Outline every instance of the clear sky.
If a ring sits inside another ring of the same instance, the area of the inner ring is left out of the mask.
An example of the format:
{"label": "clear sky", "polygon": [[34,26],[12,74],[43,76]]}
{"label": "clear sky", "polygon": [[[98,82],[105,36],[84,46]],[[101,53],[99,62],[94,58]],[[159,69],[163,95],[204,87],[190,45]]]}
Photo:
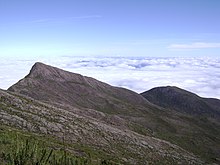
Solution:
{"label": "clear sky", "polygon": [[11,56],[23,57],[44,56],[61,56],[65,55],[70,56],[74,55],[79,56],[88,56],[92,55],[99,56],[148,56],[152,57],[177,56],[216,56],[220,56],[220,0],[0,0],[0,57]]}

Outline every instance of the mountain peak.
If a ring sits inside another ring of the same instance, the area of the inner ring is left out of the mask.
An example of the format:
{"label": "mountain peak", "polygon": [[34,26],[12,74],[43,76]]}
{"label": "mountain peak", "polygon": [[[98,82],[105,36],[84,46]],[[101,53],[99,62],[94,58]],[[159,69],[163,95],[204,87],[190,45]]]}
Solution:
{"label": "mountain peak", "polygon": [[173,97],[181,95],[192,95],[196,96],[196,94],[190,92],[175,86],[160,86],[162,87],[157,87],[153,88],[147,92],[151,91],[152,92],[159,93],[161,96],[161,94],[166,96],[166,97],[170,96],[168,97]]}
{"label": "mountain peak", "polygon": [[207,99],[201,97],[195,94],[183,89],[173,86],[167,86],[165,87],[157,87],[145,92],[144,92],[140,94],[152,103],[157,105],[161,107],[177,110],[177,111],[182,112],[193,115],[199,115],[214,116],[218,118],[220,117],[220,113],[219,108],[220,102],[219,100]]}
{"label": "mountain peak", "polygon": [[137,104],[142,104],[145,111],[144,105],[148,105],[151,106],[148,101],[138,94],[132,91],[125,89],[115,87],[89,77],[83,76],[79,74],[73,73],[51,66],[38,62],[33,65],[33,66],[29,74],[23,79],[9,88],[8,90],[26,95],[40,101],[48,102],[58,104],[76,106],[80,106],[85,108],[106,110],[109,109],[109,111],[126,111],[121,105],[125,102],[130,105]]}
{"label": "mountain peak", "polygon": [[75,74],[71,74],[70,72],[48,65],[45,64],[40,62],[36,62],[32,67],[29,74],[24,78],[32,78],[42,79],[47,79],[59,81],[60,80],[64,81],[65,80],[72,79],[73,77],[73,75],[76,76],[81,76],[77,74]]}
{"label": "mountain peak", "polygon": [[48,66],[48,65],[45,64],[41,62],[37,62],[33,65],[32,69],[40,68],[44,68]]}
{"label": "mountain peak", "polygon": [[50,66],[40,62],[36,62],[32,67],[29,74],[25,77],[28,78],[34,78],[38,77],[38,78],[42,77],[40,78],[47,77],[49,75],[53,74],[52,73],[51,70],[52,72],[52,66]]}
{"label": "mountain peak", "polygon": [[45,69],[49,67],[53,67],[48,65],[47,65],[41,62],[36,62],[32,67],[30,72],[41,69]]}

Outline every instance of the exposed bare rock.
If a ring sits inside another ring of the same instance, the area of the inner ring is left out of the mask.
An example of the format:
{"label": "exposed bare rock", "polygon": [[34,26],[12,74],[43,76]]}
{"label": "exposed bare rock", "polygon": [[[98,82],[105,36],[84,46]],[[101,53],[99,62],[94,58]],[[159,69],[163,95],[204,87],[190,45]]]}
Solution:
{"label": "exposed bare rock", "polygon": [[[98,150],[104,150],[107,154],[116,156],[123,155],[123,157],[119,157],[120,161],[132,164],[145,164],[157,161],[166,161],[168,160],[176,163],[185,164],[202,164],[202,161],[197,158],[192,154],[175,145],[163,140],[149,136],[144,136],[129,130],[125,125],[121,127],[119,123],[124,123],[123,119],[117,116],[113,116],[96,112],[99,115],[94,117],[88,117],[85,115],[81,115],[84,110],[81,110],[76,108],[71,111],[54,107],[50,105],[29,99],[30,98],[14,95],[0,90],[0,123],[3,124],[25,130],[31,132],[55,137],[62,140],[64,136],[67,143],[78,143],[94,147]],[[111,123],[107,120],[101,120],[101,118],[106,118],[113,122]]]}

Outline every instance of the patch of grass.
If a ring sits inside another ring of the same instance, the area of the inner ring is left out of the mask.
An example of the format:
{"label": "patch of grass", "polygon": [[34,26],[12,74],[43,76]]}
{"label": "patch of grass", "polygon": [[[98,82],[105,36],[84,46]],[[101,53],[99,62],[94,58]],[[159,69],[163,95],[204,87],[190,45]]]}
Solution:
{"label": "patch of grass", "polygon": [[149,129],[148,129],[141,125],[136,123],[131,123],[129,126],[129,128],[133,131],[145,136],[147,135],[148,136],[152,136],[152,131]]}
{"label": "patch of grass", "polygon": [[88,154],[88,156],[77,156],[70,151],[66,144],[55,143],[55,140],[49,139],[45,137],[36,136],[36,135],[29,134],[25,132],[13,129],[9,127],[4,126],[0,126],[0,162],[6,165],[62,165],[99,165],[103,164],[108,165],[114,165],[118,164],[113,161],[106,159],[95,159],[91,157],[91,154]]}
{"label": "patch of grass", "polygon": [[175,122],[177,120],[171,121],[173,120],[167,120],[165,116],[163,120],[157,120],[156,124],[157,123],[159,127],[155,127],[153,130],[155,131],[154,134],[157,138],[162,139],[163,139],[179,146],[187,151],[191,152],[202,160],[207,163],[214,163],[218,164],[220,159],[219,154],[219,140],[220,131],[219,126],[207,118],[203,117],[193,117],[186,115],[181,115],[176,125]]}

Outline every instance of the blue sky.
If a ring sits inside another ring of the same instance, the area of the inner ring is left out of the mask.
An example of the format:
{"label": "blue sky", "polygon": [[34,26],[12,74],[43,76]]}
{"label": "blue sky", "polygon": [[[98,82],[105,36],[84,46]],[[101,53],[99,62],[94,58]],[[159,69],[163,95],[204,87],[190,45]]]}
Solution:
{"label": "blue sky", "polygon": [[198,57],[203,56],[216,57],[220,56],[220,23],[219,19],[220,11],[220,0],[110,0],[106,1],[102,0],[19,0],[0,0],[0,57],[17,57],[74,56],[140,56],[159,57],[176,56],[189,57],[193,56]]}

